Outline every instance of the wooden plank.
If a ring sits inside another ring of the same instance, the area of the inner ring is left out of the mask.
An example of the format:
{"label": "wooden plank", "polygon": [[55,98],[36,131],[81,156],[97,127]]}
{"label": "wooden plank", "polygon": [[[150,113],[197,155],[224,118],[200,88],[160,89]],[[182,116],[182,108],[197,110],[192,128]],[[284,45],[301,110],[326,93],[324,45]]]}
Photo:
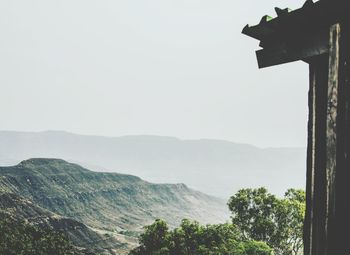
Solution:
{"label": "wooden plank", "polygon": [[330,48],[327,62],[315,57],[310,63],[309,131],[308,152],[307,191],[307,209],[304,234],[305,246],[304,255],[343,255],[348,248],[350,236],[346,234],[350,227],[350,130],[350,29],[342,24],[335,24],[330,29]]}
{"label": "wooden plank", "polygon": [[271,45],[266,48],[257,51],[256,54],[259,68],[263,68],[286,63],[292,62],[300,60],[305,60],[328,53],[329,49],[328,33],[322,31],[317,34],[307,36],[300,41],[298,38],[286,38],[284,42],[280,43],[277,45],[271,46]]}
{"label": "wooden plank", "polygon": [[349,231],[350,225],[350,198],[350,189],[349,185],[350,181],[350,114],[349,110],[350,102],[350,70],[349,63],[350,59],[349,38],[350,34],[349,30],[348,23],[334,25],[331,30],[331,42],[330,67],[330,75],[328,91],[329,91],[329,99],[328,120],[330,127],[331,139],[329,139],[327,147],[333,147],[329,152],[329,168],[327,168],[328,174],[329,189],[328,234],[329,237],[327,241],[328,245],[327,254],[338,255],[344,254],[344,251],[348,249],[348,244],[350,241],[350,236],[342,233]]}
{"label": "wooden plank", "polygon": [[314,158],[315,163],[314,170],[314,184],[313,213],[314,217],[312,222],[313,226],[312,255],[319,255],[324,254],[325,248],[324,244],[325,242],[325,225],[326,203],[326,130],[327,96],[328,70],[328,58],[322,58],[314,64],[317,68],[315,90],[315,125],[314,129],[315,135],[314,134],[315,140],[314,142],[315,146]]}
{"label": "wooden plank", "polygon": [[341,26],[341,36],[339,44],[339,87],[338,104],[337,127],[337,160],[336,193],[336,223],[335,230],[338,234],[336,238],[337,243],[334,243],[338,250],[338,254],[347,249],[350,241],[350,235],[339,234],[349,231],[350,227],[350,184],[350,134],[350,65],[349,67],[350,59],[350,37],[349,22],[344,22]]}
{"label": "wooden plank", "polygon": [[310,65],[309,67],[310,77],[310,82],[308,100],[309,115],[308,122],[308,135],[307,158],[307,162],[306,185],[306,211],[304,223],[304,255],[311,255],[312,253],[313,228],[313,224],[312,224],[314,216],[313,202],[314,196],[314,189],[315,157],[315,112],[316,108],[315,106],[316,72],[314,66]]}
{"label": "wooden plank", "polygon": [[327,146],[327,156],[326,154],[327,161],[326,165],[327,177],[327,187],[326,220],[325,228],[326,232],[326,255],[338,255],[337,253],[336,240],[337,232],[335,228],[336,224],[336,206],[335,202],[336,190],[337,159],[337,123],[338,105],[339,83],[340,44],[341,29],[340,24],[331,25],[330,34],[329,67],[328,96],[327,121],[326,133]]}
{"label": "wooden plank", "polygon": [[324,254],[325,229],[324,226],[325,222],[326,186],[326,136],[325,138],[326,130],[327,93],[328,73],[328,59],[326,56],[315,59],[310,64],[310,78],[309,101],[309,114],[308,137],[307,179],[307,186],[306,190],[307,196],[307,203],[304,233],[304,255],[317,255]]}
{"label": "wooden plank", "polygon": [[316,106],[315,102],[316,86],[316,71],[313,65],[310,65],[309,69],[310,71],[310,81],[308,102],[309,108],[308,131],[307,161],[306,186],[306,211],[304,225],[304,255],[311,255],[312,253],[313,231],[314,207],[314,192],[315,160],[315,118]]}

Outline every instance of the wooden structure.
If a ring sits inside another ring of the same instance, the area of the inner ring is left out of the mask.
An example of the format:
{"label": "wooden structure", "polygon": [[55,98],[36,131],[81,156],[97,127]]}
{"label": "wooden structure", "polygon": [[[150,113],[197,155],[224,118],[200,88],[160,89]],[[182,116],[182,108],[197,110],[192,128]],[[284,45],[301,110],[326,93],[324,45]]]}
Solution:
{"label": "wooden structure", "polygon": [[294,11],[276,8],[277,17],[273,19],[265,15],[257,26],[247,26],[243,29],[243,33],[260,41],[261,49],[256,52],[258,63],[260,68],[301,60],[309,64],[310,76],[307,171],[307,182],[306,186],[307,200],[307,208],[304,233],[304,255],[340,255],[349,254],[350,236],[350,79],[350,11],[348,0],[320,0],[316,2],[308,0],[303,7]]}

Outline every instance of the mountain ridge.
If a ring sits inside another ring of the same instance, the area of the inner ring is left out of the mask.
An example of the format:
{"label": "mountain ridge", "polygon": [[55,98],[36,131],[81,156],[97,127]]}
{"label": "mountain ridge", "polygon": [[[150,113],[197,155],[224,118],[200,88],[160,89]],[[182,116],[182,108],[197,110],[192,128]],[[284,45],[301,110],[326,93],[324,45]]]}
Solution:
{"label": "mountain ridge", "polygon": [[[139,231],[145,225],[150,223],[157,218],[163,218],[171,222],[174,227],[184,218],[191,218],[206,223],[219,222],[228,218],[227,209],[224,201],[190,189],[185,184],[155,184],[144,181],[138,177],[114,173],[104,173],[94,172],[61,159],[50,159],[36,158],[23,161],[16,166],[8,167],[0,167],[0,191],[10,193],[16,193],[29,199],[41,207],[63,216],[75,219],[92,227],[109,230],[125,230]],[[196,202],[200,205],[198,209]]]}
{"label": "mountain ridge", "polygon": [[196,220],[202,223],[218,223],[227,221],[229,217],[228,211],[225,201],[188,188],[185,184],[156,184],[147,182],[136,176],[113,173],[103,173],[91,171],[80,166],[58,158],[32,158],[21,162],[14,166],[0,167],[0,212],[8,213],[18,219],[40,227],[48,228],[65,233],[75,246],[83,248],[84,254],[126,254],[137,245],[136,237],[140,234],[144,226],[150,224],[157,218],[166,219],[171,227],[176,227],[185,218]]}
{"label": "mountain ridge", "polygon": [[[29,132],[0,132],[0,164],[13,164],[25,159],[36,157],[55,158],[60,158],[77,163],[95,171],[112,172],[118,172],[138,176],[153,183],[185,183],[190,187],[200,191],[227,199],[240,188],[265,186],[275,194],[283,195],[284,191],[290,187],[303,188],[305,184],[306,153],[305,148],[260,148],[252,145],[240,144],[227,141],[206,139],[194,140],[184,140],[172,137],[142,136],[104,137],[97,136],[77,135],[71,133],[54,131],[33,133]],[[279,182],[273,181],[279,178]]]}

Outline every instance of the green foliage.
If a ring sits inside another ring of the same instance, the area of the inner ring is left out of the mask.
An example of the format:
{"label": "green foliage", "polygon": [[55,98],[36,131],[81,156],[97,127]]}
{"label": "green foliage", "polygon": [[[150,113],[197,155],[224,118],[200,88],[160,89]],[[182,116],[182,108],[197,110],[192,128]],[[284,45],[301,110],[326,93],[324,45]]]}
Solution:
{"label": "green foliage", "polygon": [[4,255],[72,255],[79,254],[73,246],[69,243],[67,239],[63,234],[47,229],[40,229],[23,222],[13,219],[8,215],[4,213],[0,213],[0,254]]}
{"label": "green foliage", "polygon": [[303,242],[302,243],[303,222],[305,211],[305,192],[301,190],[290,189],[285,194],[284,198],[280,199],[270,193],[264,188],[256,189],[243,189],[238,191],[235,195],[231,197],[228,204],[229,208],[232,213],[232,222],[239,229],[246,240],[254,240],[263,241],[273,248],[276,254],[281,255],[286,255],[301,254]]}
{"label": "green foliage", "polygon": [[250,240],[248,241],[243,241],[241,236],[236,227],[231,224],[223,224],[202,226],[197,222],[192,222],[188,220],[183,220],[180,227],[170,231],[165,221],[157,220],[151,225],[145,227],[145,231],[140,238],[140,247],[139,247],[130,253],[134,255],[273,255],[272,250],[264,243]]}
{"label": "green foliage", "polygon": [[192,222],[188,220],[183,220],[180,226],[174,230],[170,230],[166,222],[161,220],[156,220],[151,226],[146,226],[144,232],[139,238],[140,246],[130,253],[134,255],[255,255],[298,255],[302,253],[302,244],[303,222],[305,211],[305,192],[301,190],[289,189],[285,194],[284,198],[278,198],[270,193],[264,188],[257,189],[243,189],[238,191],[235,195],[231,197],[228,203],[229,208],[232,213],[232,224],[223,224],[202,226],[197,222]]}
{"label": "green foliage", "polygon": [[145,228],[145,232],[141,235],[141,239],[145,247],[148,247],[148,250],[154,252],[152,251],[156,251],[160,250],[167,245],[168,226],[167,226],[166,222],[161,220],[156,220],[155,223]]}

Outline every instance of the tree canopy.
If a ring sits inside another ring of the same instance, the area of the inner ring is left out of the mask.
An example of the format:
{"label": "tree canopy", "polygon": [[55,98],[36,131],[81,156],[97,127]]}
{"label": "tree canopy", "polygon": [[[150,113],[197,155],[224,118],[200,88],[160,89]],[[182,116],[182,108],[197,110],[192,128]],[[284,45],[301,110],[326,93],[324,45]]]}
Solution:
{"label": "tree canopy", "polygon": [[235,195],[231,197],[228,203],[229,208],[232,213],[232,223],[238,228],[245,239],[250,240],[256,240],[265,242],[272,247],[277,255],[296,255],[301,253],[303,244],[303,223],[305,212],[305,192],[301,190],[289,189],[285,194],[284,198],[278,198],[274,195],[270,194],[265,188],[260,188],[256,189],[243,189],[238,191]]}
{"label": "tree canopy", "polygon": [[266,188],[260,188],[256,189],[241,189],[235,195],[231,197],[228,203],[229,208],[232,214],[232,223],[201,226],[198,222],[186,220],[182,221],[181,225],[177,228],[170,230],[166,222],[162,220],[158,219],[151,225],[145,227],[143,234],[139,237],[140,246],[131,252],[132,255],[274,255],[298,255],[302,253],[303,241],[302,237],[303,229],[303,223],[305,211],[305,192],[301,190],[289,189],[285,194],[283,198],[279,198],[268,192]]}
{"label": "tree canopy", "polygon": [[181,225],[173,230],[169,230],[167,223],[162,220],[156,220],[152,225],[145,227],[145,231],[140,238],[140,246],[130,254],[137,255],[273,255],[272,249],[262,242],[251,240],[247,240],[243,241],[238,229],[231,224],[224,224],[201,226],[198,222],[186,220],[182,221]]}

